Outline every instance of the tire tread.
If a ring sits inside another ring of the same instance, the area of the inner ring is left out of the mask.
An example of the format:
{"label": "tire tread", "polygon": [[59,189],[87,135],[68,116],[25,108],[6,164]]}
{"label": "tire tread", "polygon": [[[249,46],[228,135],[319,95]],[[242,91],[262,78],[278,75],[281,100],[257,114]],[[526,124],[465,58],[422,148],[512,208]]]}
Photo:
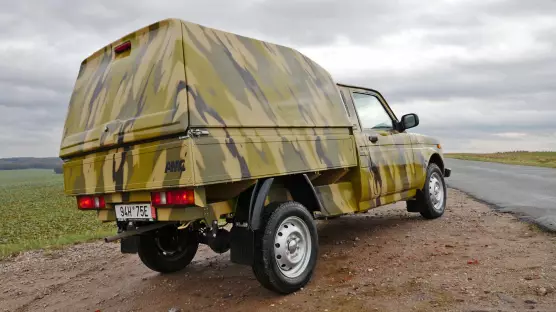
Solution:
{"label": "tire tread", "polygon": [[[312,276],[318,255],[318,237],[316,237],[316,227],[308,210],[299,203],[291,200],[286,202],[274,202],[266,206],[263,215],[263,222],[264,228],[255,233],[255,258],[253,266],[253,271],[257,279],[262,286],[273,291],[284,294],[288,294],[298,290],[309,282]],[[309,266],[309,270],[305,277],[294,284],[290,284],[281,278],[275,271],[275,262],[273,258],[274,235],[273,234],[275,229],[272,225],[278,225],[280,220],[293,211],[301,211],[306,217],[312,221],[311,224],[307,224],[310,230],[313,229],[313,243],[311,252],[315,252],[313,262]]]}
{"label": "tire tread", "polygon": [[442,179],[442,183],[444,188],[444,207],[446,204],[447,190],[440,167],[434,163],[430,163],[427,169],[427,173],[426,178],[425,185],[422,191],[418,193],[417,198],[417,204],[420,208],[419,211],[422,217],[426,219],[435,219],[440,217],[444,214],[445,208],[440,213],[435,209],[430,201],[430,197],[428,195],[428,185],[430,177],[434,171],[437,171]]}
{"label": "tire tread", "polygon": [[[172,261],[163,258],[158,252],[155,240],[153,235],[147,235],[149,234],[139,236],[138,254],[140,259],[145,266],[154,271],[161,273],[171,273],[179,271],[185,268],[193,259],[198,249],[199,242],[195,239],[188,243],[186,253],[180,258],[178,260]],[[189,232],[190,238],[197,233]]]}

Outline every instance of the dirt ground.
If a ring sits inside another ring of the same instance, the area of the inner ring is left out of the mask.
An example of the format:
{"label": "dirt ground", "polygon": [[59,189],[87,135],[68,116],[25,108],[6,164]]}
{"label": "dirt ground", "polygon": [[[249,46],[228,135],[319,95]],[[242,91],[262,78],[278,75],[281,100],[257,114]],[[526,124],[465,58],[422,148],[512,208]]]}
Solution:
{"label": "dirt ground", "polygon": [[385,206],[366,214],[319,222],[320,257],[313,280],[304,290],[288,296],[279,296],[259,286],[250,268],[229,263],[229,254],[218,255],[203,246],[192,264],[181,272],[169,275],[159,275],[143,266],[136,255],[121,255],[117,244],[89,243],[49,252],[30,252],[0,263],[0,311],[225,311],[343,311],[556,311],[556,236],[542,232],[508,214],[501,214],[455,190],[450,190],[447,211],[442,218],[430,221],[406,212],[403,204]]}

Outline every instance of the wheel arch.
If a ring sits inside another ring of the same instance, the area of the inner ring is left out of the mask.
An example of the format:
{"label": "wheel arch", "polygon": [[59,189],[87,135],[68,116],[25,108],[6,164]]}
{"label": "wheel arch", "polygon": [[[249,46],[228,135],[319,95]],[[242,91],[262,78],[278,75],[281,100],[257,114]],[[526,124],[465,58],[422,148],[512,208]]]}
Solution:
{"label": "wheel arch", "polygon": [[429,162],[429,164],[433,163],[440,167],[441,172],[444,172],[445,167],[444,162],[441,156],[437,153],[433,153],[430,157]]}
{"label": "wheel arch", "polygon": [[[309,212],[322,211],[322,205],[317,195],[312,183],[306,174],[301,174],[274,178],[269,178],[258,180],[253,189],[248,191],[246,196],[250,197],[248,207],[237,207],[237,209],[248,209],[248,225],[253,230],[257,230],[261,228],[261,226],[265,201],[271,189],[276,182],[278,182],[286,188],[294,201],[298,202],[308,209]],[[243,203],[244,205],[248,202],[244,199]]]}
{"label": "wheel arch", "polygon": [[284,186],[289,192],[293,200],[306,207],[309,213],[316,211],[322,211],[322,205],[310,180],[306,174],[299,174],[297,175],[264,178],[257,180],[254,184],[240,194],[237,199],[234,212],[234,223],[231,232],[231,239],[230,258],[233,263],[251,265],[253,264],[254,251],[255,247],[255,232],[261,229],[263,225],[263,215],[266,199],[273,185],[278,182]]}

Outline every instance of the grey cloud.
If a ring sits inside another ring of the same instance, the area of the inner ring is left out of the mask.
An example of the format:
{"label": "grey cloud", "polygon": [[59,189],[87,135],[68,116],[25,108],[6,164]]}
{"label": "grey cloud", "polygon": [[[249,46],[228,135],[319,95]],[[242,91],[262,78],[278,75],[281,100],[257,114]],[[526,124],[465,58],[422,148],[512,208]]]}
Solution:
{"label": "grey cloud", "polygon": [[61,109],[59,104],[63,104],[65,105],[68,100],[65,93],[57,92],[51,89],[37,88],[33,88],[32,86],[22,85],[13,86],[0,83],[0,108],[4,107],[3,110],[10,107],[33,110],[39,108],[47,108],[51,110],[57,110]]}
{"label": "grey cloud", "polygon": [[357,77],[345,78],[351,83],[371,86],[381,90],[391,103],[402,106],[409,101],[421,101],[421,107],[426,108],[426,102],[434,101],[446,103],[445,109],[452,111],[461,110],[461,106],[476,105],[477,110],[482,110],[491,115],[499,115],[510,114],[524,123],[534,127],[539,125],[539,119],[527,119],[522,115],[525,111],[538,113],[543,121],[543,126],[556,128],[554,124],[556,117],[556,91],[553,87],[556,80],[556,57],[552,55],[545,55],[534,58],[500,62],[475,61],[471,62],[457,61],[440,65],[429,71],[410,74],[367,73],[365,77]]}
{"label": "grey cloud", "polygon": [[[494,1],[430,1],[425,4],[409,0],[391,1],[330,0],[320,1],[309,0],[179,1],[149,1],[131,0],[90,2],[57,0],[48,1],[30,0],[10,1],[0,0],[3,9],[0,18],[0,109],[0,156],[56,155],[68,102],[80,62],[92,52],[128,33],[163,18],[176,17],[229,31],[299,48],[315,47],[322,48],[334,46],[341,37],[349,43],[380,49],[385,40],[410,30],[421,34],[420,50],[447,49],[465,49],[468,57],[441,57],[428,68],[419,71],[409,67],[407,71],[369,70],[356,74],[339,70],[333,74],[338,80],[379,89],[399,113],[410,109],[420,114],[422,123],[416,131],[441,137],[454,150],[492,147],[507,148],[511,142],[525,146],[550,146],[555,149],[556,92],[553,85],[556,80],[556,31],[551,27],[527,30],[529,24],[541,22],[550,26],[550,18],[556,15],[556,2],[549,0],[526,1],[518,0]],[[501,23],[511,23],[504,27],[516,27],[516,34],[525,30],[528,40],[523,55],[508,57],[504,51],[491,58],[476,54],[479,49],[495,47],[493,41],[501,42],[497,28]],[[522,132],[526,135],[512,140],[496,134]],[[381,59],[363,61],[380,64]]]}
{"label": "grey cloud", "polygon": [[492,1],[492,4],[487,8],[486,13],[495,15],[510,16],[528,16],[526,17],[543,15],[546,16],[553,16],[556,11],[556,1],[550,0],[535,0],[534,2],[518,0],[511,0],[509,1]]}

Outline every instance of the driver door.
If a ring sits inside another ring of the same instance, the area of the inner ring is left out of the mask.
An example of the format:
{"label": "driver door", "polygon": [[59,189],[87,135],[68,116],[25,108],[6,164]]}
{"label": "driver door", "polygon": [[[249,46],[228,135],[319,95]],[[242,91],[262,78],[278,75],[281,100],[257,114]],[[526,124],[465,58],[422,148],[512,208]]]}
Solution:
{"label": "driver door", "polygon": [[360,122],[365,146],[369,154],[371,163],[369,169],[372,173],[373,182],[371,180],[372,197],[375,198],[403,192],[411,189],[414,175],[413,160],[413,154],[409,135],[403,132],[399,132],[394,125],[399,121],[378,92],[364,89],[350,88],[352,100]]}

